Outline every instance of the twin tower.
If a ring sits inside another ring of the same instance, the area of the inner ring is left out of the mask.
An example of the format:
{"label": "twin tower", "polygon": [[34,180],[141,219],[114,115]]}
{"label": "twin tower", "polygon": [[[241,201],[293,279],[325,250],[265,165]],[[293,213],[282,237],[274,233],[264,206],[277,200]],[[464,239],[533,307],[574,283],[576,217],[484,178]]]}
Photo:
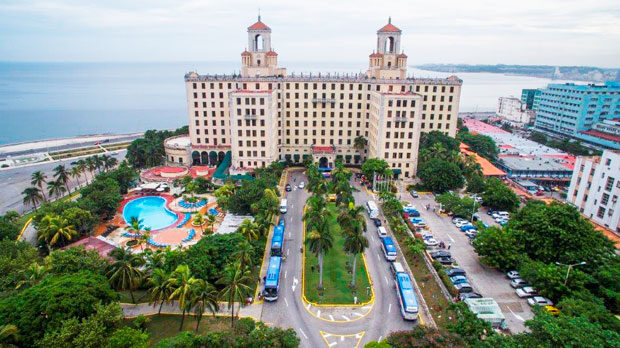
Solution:
{"label": "twin tower", "polygon": [[[241,54],[242,62],[242,69],[241,73],[243,77],[251,77],[286,76],[286,68],[282,68],[278,67],[278,54],[271,48],[271,28],[262,22],[259,14],[258,21],[248,28],[248,49]],[[399,53],[401,50],[400,43],[402,31],[391,23],[391,17],[387,24],[377,31],[377,49],[369,57],[369,68],[366,73],[369,78],[384,79],[404,79],[406,76],[407,56],[403,53]]]}

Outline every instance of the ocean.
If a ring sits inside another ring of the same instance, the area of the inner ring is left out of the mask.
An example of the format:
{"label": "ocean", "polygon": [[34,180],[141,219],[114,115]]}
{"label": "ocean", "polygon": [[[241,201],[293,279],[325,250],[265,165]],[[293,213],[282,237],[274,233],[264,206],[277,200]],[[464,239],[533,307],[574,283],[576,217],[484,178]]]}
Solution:
{"label": "ocean", "polygon": [[[155,63],[24,63],[0,62],[0,144],[92,134],[137,132],[149,129],[168,129],[187,125],[186,96],[183,77],[189,71],[220,74],[239,72],[240,62],[177,62]],[[464,81],[461,98],[460,111],[495,111],[498,97],[512,95],[520,97],[521,89],[544,87],[550,80],[538,78],[487,73],[457,73]],[[358,73],[364,70],[364,61],[354,64],[332,63],[297,63],[281,62],[290,72],[318,73],[323,72]],[[452,74],[410,68],[409,72],[418,77],[444,77]],[[350,67],[359,65],[361,69],[355,70]]]}

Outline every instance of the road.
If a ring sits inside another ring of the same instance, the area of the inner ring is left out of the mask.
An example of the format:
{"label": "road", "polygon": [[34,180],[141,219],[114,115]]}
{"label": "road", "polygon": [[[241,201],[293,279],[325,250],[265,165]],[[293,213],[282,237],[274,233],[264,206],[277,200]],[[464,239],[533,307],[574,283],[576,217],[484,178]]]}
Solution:
{"label": "road", "polygon": [[[420,212],[421,216],[426,222],[436,239],[444,242],[446,246],[451,245],[450,251],[458,266],[466,271],[471,284],[475,291],[486,297],[491,297],[496,300],[505,316],[508,327],[514,333],[519,333],[525,330],[524,321],[533,318],[533,314],[525,299],[521,299],[515,294],[515,290],[510,286],[509,281],[503,273],[483,265],[479,262],[478,256],[469,242],[469,238],[452,223],[450,217],[438,215],[432,210],[427,210],[423,208],[429,203],[432,207],[437,204],[431,194],[420,195],[420,198],[413,198],[409,193],[401,190],[401,199],[414,204]],[[497,225],[486,212],[480,211],[480,215],[483,221],[489,225]]]}
{"label": "road", "polygon": [[[366,343],[384,338],[394,331],[411,329],[416,324],[402,320],[392,278],[388,267],[389,263],[381,255],[375,225],[369,222],[367,235],[370,245],[365,254],[375,296],[374,306],[363,314],[345,314],[346,310],[332,311],[325,309],[306,308],[301,298],[302,256],[300,249],[302,245],[302,208],[310,195],[307,191],[296,188],[292,191],[287,193],[288,211],[285,216],[286,222],[284,253],[286,259],[281,269],[279,299],[274,302],[264,302],[261,320],[277,326],[294,329],[300,338],[302,347],[357,347],[363,347]],[[289,182],[292,186],[306,180],[302,172],[291,172]],[[363,205],[370,197],[364,192],[356,192],[355,197],[357,205]],[[341,319],[338,323],[331,319]]]}
{"label": "road", "polygon": [[[44,162],[26,166],[4,169],[0,170],[0,216],[10,210],[14,210],[21,214],[30,211],[32,207],[25,207],[23,203],[23,198],[22,191],[31,186],[30,182],[32,173],[39,170],[44,172],[47,176],[48,180],[53,180],[53,168],[61,164],[65,165],[68,169],[71,167],[70,163],[78,159],[73,158],[51,162]],[[125,158],[126,150],[120,150],[113,156],[111,152],[105,153],[115,158],[120,162]],[[70,190],[73,191],[78,184],[73,178],[69,183]],[[83,184],[86,179],[84,175],[79,180]],[[89,180],[93,179],[89,173],[87,176]],[[45,197],[49,196],[46,190]]]}

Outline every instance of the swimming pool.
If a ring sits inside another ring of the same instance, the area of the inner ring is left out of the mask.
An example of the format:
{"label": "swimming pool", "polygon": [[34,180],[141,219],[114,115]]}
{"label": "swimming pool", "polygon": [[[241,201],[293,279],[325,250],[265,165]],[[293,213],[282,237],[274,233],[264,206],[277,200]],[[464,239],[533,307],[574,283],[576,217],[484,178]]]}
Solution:
{"label": "swimming pool", "polygon": [[134,217],[143,220],[143,226],[152,230],[156,230],[168,227],[173,224],[178,220],[178,216],[166,208],[166,199],[156,196],[146,196],[129,201],[125,206],[123,210],[123,217],[127,224],[131,224],[131,218]]}

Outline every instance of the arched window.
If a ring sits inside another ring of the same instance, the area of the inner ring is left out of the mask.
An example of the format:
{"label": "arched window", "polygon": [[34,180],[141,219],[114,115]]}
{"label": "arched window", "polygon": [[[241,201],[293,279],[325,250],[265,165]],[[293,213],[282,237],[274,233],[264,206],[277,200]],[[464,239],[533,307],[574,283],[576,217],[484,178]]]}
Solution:
{"label": "arched window", "polygon": [[394,53],[395,47],[395,41],[394,37],[390,36],[386,41],[385,44],[385,52],[388,53]]}
{"label": "arched window", "polygon": [[260,51],[264,49],[264,39],[261,34],[257,34],[255,37],[254,42],[255,51]]}

